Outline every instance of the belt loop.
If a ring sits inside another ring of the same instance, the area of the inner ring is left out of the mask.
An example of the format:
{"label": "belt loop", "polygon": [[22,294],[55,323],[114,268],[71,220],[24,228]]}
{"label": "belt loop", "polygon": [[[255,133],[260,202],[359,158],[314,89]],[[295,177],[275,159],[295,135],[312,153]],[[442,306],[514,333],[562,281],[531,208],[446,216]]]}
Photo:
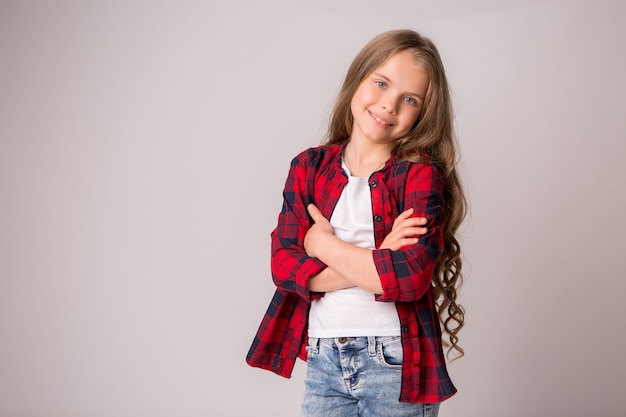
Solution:
{"label": "belt loop", "polygon": [[368,352],[369,356],[376,356],[376,337],[374,336],[368,336]]}
{"label": "belt loop", "polygon": [[312,348],[312,352],[316,354],[319,353],[319,338],[315,337],[310,337],[309,340],[309,346],[311,350]]}

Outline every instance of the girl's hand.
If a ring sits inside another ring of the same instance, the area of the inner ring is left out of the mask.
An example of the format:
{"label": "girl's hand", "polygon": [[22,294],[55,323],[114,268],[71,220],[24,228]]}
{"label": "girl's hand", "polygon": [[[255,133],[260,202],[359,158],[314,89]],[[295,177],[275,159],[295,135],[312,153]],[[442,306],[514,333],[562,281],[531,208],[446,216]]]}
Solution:
{"label": "girl's hand", "polygon": [[320,240],[324,238],[324,235],[333,235],[334,233],[331,225],[328,219],[326,219],[315,205],[309,203],[307,210],[314,222],[314,223],[308,231],[304,240],[304,246],[307,256],[316,257],[316,249],[319,248]]}
{"label": "girl's hand", "polygon": [[414,212],[414,208],[409,208],[400,214],[394,221],[391,232],[386,236],[379,249],[385,249],[398,250],[405,246],[416,244],[418,241],[418,236],[427,233],[427,228],[421,226],[426,225],[426,218],[422,217],[410,217]]}

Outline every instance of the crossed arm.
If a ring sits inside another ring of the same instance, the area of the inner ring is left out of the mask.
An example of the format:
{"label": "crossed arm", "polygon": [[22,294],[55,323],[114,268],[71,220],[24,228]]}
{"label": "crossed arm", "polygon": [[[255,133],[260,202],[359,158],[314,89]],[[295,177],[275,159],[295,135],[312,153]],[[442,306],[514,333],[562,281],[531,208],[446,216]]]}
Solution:
{"label": "crossed arm", "polygon": [[[307,255],[314,257],[325,263],[328,267],[309,279],[308,284],[309,290],[315,292],[327,292],[357,286],[376,294],[382,294],[382,288],[379,276],[370,250],[353,245],[343,241],[334,235],[331,224],[314,205],[310,204],[307,209],[315,223],[308,231],[304,240],[304,247]],[[397,250],[404,246],[416,244],[418,240],[417,236],[425,234],[427,230],[424,226],[427,220],[422,217],[410,217],[415,211],[411,208],[398,215],[393,224],[392,229],[379,248]]]}

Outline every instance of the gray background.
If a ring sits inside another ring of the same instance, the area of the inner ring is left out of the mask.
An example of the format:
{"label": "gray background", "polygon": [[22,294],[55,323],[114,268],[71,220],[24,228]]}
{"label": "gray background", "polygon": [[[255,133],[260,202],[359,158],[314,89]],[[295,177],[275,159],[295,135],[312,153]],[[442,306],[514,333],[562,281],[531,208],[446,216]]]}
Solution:
{"label": "gray background", "polygon": [[626,7],[623,1],[355,1],[113,1],[1,1],[0,15],[0,417],[41,416],[298,416],[305,365],[299,362],[291,381],[245,365],[244,357],[274,289],[269,272],[269,234],[275,223],[289,161],[299,150],[320,143],[334,98],[351,59],[371,37],[389,28],[414,28],[431,37],[440,48],[452,87],[462,158],[460,166],[472,209],[462,231],[466,281],[461,295],[468,314],[461,341],[468,355],[449,367],[460,392],[442,406],[441,416],[623,416],[626,370],[624,238],[625,234],[626,124],[624,114],[626,59]]}

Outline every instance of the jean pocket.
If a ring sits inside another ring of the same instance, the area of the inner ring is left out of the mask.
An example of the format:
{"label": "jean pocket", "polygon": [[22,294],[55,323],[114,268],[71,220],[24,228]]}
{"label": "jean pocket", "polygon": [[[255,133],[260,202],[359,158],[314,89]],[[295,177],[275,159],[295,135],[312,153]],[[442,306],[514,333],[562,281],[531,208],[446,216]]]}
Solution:
{"label": "jean pocket", "polygon": [[390,339],[377,344],[377,356],[382,365],[389,367],[396,368],[401,368],[403,360],[403,351],[401,337],[400,336]]}

